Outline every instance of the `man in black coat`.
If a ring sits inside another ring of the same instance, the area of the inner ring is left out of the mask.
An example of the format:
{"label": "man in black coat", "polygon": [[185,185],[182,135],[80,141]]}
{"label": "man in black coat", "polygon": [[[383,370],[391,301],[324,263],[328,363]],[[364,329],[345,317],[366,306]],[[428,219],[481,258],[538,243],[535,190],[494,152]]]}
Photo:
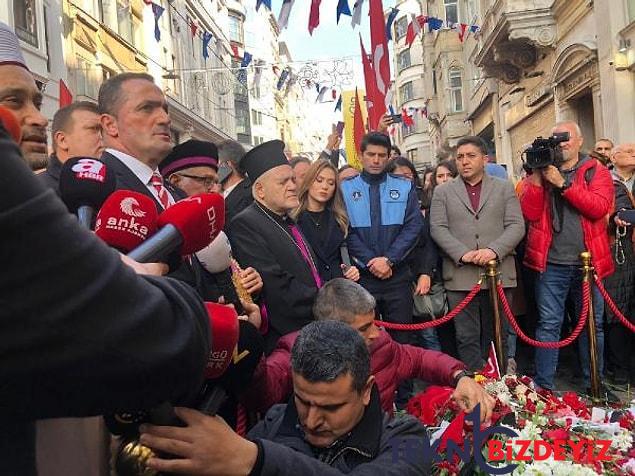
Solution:
{"label": "man in black coat", "polygon": [[246,154],[241,163],[253,185],[254,202],[231,221],[227,232],[235,256],[242,265],[254,267],[261,274],[264,284],[262,296],[269,322],[269,328],[265,340],[265,351],[271,352],[280,336],[298,330],[313,320],[311,310],[317,291],[321,284],[312,250],[288,214],[298,205],[297,190],[293,172],[284,154],[284,145],[282,141],[275,140],[261,144]]}
{"label": "man in black coat", "polygon": [[78,101],[60,109],[54,114],[52,124],[52,139],[54,152],[49,158],[46,170],[37,176],[48,186],[53,189],[60,195],[59,182],[62,165],[69,159],[75,157],[82,157],[99,158],[103,150],[103,143],[101,133],[100,115],[96,104],[88,101]]}
{"label": "man in black coat", "polygon": [[238,142],[229,140],[222,143],[218,146],[219,159],[220,165],[218,173],[219,181],[223,184],[225,203],[225,223],[230,223],[233,218],[253,202],[253,197],[251,191],[252,182],[244,176],[244,172],[241,167],[241,161],[245,155],[245,151],[242,145]]}
{"label": "man in black coat", "polygon": [[122,261],[121,256],[79,225],[52,191],[45,188],[25,165],[17,147],[0,126],[0,227],[4,241],[0,251],[3,269],[0,279],[0,347],[0,414],[3,424],[0,434],[0,450],[3,474],[34,475],[32,419],[96,415],[125,408],[150,408],[163,401],[182,402],[199,387],[209,351],[209,334],[207,314],[200,298],[186,285],[168,278],[139,275]]}

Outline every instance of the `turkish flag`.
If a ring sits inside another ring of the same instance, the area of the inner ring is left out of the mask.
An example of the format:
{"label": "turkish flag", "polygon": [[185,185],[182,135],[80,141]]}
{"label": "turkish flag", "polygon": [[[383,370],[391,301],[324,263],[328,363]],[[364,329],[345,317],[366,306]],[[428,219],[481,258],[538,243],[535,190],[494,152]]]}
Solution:
{"label": "turkish flag", "polygon": [[371,60],[375,77],[375,82],[381,98],[371,98],[374,102],[375,109],[374,116],[377,120],[377,123],[370,122],[371,129],[376,128],[380,119],[386,113],[385,97],[388,91],[390,84],[390,75],[389,52],[387,44],[386,28],[382,0],[370,0],[369,12],[370,16],[371,50]]}
{"label": "turkish flag", "polygon": [[359,96],[356,88],[355,95],[355,104],[353,126],[355,147],[358,154],[361,154],[361,144],[363,137],[365,133],[365,126],[363,118],[362,113]]}
{"label": "turkish flag", "polygon": [[367,53],[365,49],[360,34],[360,43],[366,92],[369,128],[372,130],[376,129],[382,116],[385,112],[384,100],[385,96],[379,89],[376,82],[376,75]]}
{"label": "turkish flag", "polygon": [[488,378],[496,379],[500,379],[501,375],[497,359],[495,347],[493,342],[491,342],[489,354],[487,362],[485,366],[480,373],[484,376]]}
{"label": "turkish flag", "polygon": [[62,79],[60,79],[59,84],[59,109],[69,105],[73,102],[73,97],[70,91]]}

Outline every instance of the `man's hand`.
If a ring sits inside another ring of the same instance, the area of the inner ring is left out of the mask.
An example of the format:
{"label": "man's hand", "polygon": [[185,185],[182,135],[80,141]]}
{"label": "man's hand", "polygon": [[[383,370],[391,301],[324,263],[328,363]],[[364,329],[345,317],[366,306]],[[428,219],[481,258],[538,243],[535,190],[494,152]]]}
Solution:
{"label": "man's hand", "polygon": [[475,257],[478,250],[470,250],[463,255],[460,260],[463,264],[468,264],[473,263],[474,257]]}
{"label": "man's hand", "polygon": [[467,412],[471,411],[477,404],[480,404],[480,414],[481,422],[490,421],[495,404],[495,399],[486,392],[481,386],[468,376],[464,376],[459,381],[451,397],[457,402],[461,409]]}
{"label": "man's hand", "polygon": [[492,250],[488,248],[482,249],[477,249],[472,259],[472,263],[473,263],[479,266],[485,266],[489,261],[497,259],[496,253]]}
{"label": "man's hand", "polygon": [[341,267],[343,274],[344,277],[355,282],[359,281],[360,275],[358,268],[354,266],[347,266],[343,264],[342,263]]}
{"label": "man's hand", "polygon": [[[246,314],[244,318],[258,329],[260,329],[262,322],[262,318],[259,306],[252,302],[248,302],[241,299],[240,301],[244,310]],[[240,319],[244,316],[239,316]]]}
{"label": "man's hand", "polygon": [[249,474],[255,464],[258,453],[257,445],[239,436],[219,416],[212,417],[188,408],[175,408],[175,414],[186,423],[187,427],[177,427],[157,426],[145,424],[140,427],[141,433],[140,442],[152,449],[174,455],[176,459],[150,458],[147,464],[149,468],[157,471],[196,475],[228,475]]}
{"label": "man's hand", "polygon": [[390,114],[385,114],[380,120],[378,124],[377,131],[380,132],[385,133],[388,131],[388,127],[392,124],[392,118]]}
{"label": "man's hand", "polygon": [[164,263],[140,263],[125,255],[121,254],[120,255],[122,262],[132,268],[137,274],[141,275],[162,276],[168,273],[169,269],[168,265]]}
{"label": "man's hand", "polygon": [[392,268],[388,265],[386,257],[375,257],[368,262],[367,266],[370,272],[375,276],[380,279],[384,280],[390,278],[392,275]]}
{"label": "man's hand", "polygon": [[333,125],[331,134],[327,137],[327,140],[326,149],[331,151],[339,149],[340,144],[341,140],[341,135],[337,132],[337,128],[336,125]]}
{"label": "man's hand", "polygon": [[418,277],[417,284],[415,290],[415,294],[420,295],[425,295],[429,293],[431,285],[431,276],[423,274]]}
{"label": "man's hand", "polygon": [[249,266],[240,273],[240,279],[241,283],[245,289],[249,294],[253,294],[259,292],[263,287],[263,282],[261,277],[257,270]]}
{"label": "man's hand", "polygon": [[561,188],[565,185],[565,180],[558,169],[554,165],[550,165],[542,169],[542,175],[545,180],[553,185],[557,188]]}

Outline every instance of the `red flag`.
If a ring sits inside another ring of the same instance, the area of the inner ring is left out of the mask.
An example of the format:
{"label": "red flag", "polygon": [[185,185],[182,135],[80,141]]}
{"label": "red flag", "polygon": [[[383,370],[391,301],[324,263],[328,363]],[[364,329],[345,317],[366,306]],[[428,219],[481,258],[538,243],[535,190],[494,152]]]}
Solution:
{"label": "red flag", "polygon": [[441,441],[439,445],[439,451],[446,450],[448,441],[450,440],[454,441],[457,445],[462,448],[464,440],[463,433],[463,429],[466,415],[465,412],[460,412],[451,422],[446,428],[441,437]]}
{"label": "red flag", "polygon": [[377,86],[375,70],[371,64],[370,59],[365,49],[360,34],[360,42],[366,92],[366,102],[368,113],[368,123],[370,130],[375,130],[377,127],[382,116],[385,112],[384,97]]}
{"label": "red flag", "polygon": [[414,122],[412,118],[407,112],[405,108],[402,108],[402,121],[404,125],[405,126],[409,127],[414,125]]}
{"label": "red flag", "polygon": [[62,79],[60,79],[59,84],[59,107],[62,108],[69,105],[73,102],[73,97],[70,91]]}
{"label": "red flag", "polygon": [[195,37],[196,33],[198,29],[198,25],[192,21],[190,23],[190,28],[192,37]]}
{"label": "red flag", "polygon": [[500,379],[501,375],[497,359],[495,347],[493,342],[491,342],[489,354],[487,362],[484,368],[480,373],[484,376],[488,378],[496,379]]}
{"label": "red flag", "polygon": [[239,54],[237,45],[233,44],[230,45],[230,46],[232,50],[234,57],[237,58],[239,57]]}
{"label": "red flag", "polygon": [[319,11],[321,0],[312,0],[310,9],[310,13],[308,26],[309,32],[312,35],[313,30],[319,25],[320,20],[319,16],[320,12]]}
{"label": "red flag", "polygon": [[464,42],[464,39],[467,27],[468,27],[468,25],[464,23],[460,23],[458,27],[458,32],[459,38],[461,42]]}
{"label": "red flag", "polygon": [[382,0],[370,0],[369,8],[371,41],[371,58],[373,69],[375,73],[375,83],[379,92],[380,96],[376,98],[371,97],[375,107],[374,116],[377,122],[369,121],[370,129],[375,129],[378,125],[379,121],[386,111],[385,97],[390,85],[390,69],[384,13]]}
{"label": "red flag", "polygon": [[359,155],[361,152],[361,144],[363,137],[365,133],[365,129],[359,97],[356,88],[355,95],[355,103],[353,127],[354,135],[354,141],[356,150]]}

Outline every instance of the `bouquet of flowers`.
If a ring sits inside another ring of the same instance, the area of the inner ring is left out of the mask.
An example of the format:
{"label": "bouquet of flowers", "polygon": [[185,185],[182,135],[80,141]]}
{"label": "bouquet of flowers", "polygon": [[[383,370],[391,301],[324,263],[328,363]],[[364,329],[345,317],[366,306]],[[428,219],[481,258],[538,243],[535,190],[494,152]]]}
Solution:
{"label": "bouquet of flowers", "polygon": [[[453,389],[442,387],[430,387],[410,400],[406,410],[434,431],[430,438],[441,458],[434,466],[437,474],[445,475],[466,474],[469,470],[480,474],[490,474],[485,468],[507,468],[505,474],[523,475],[635,475],[635,447],[632,440],[635,430],[635,409],[614,409],[590,408],[575,392],[567,392],[560,396],[550,392],[537,390],[529,376],[498,375],[477,375],[476,379],[496,401],[491,421],[487,426],[473,427],[479,422],[470,421],[451,397]],[[472,465],[458,456],[456,448],[470,451]],[[482,434],[488,434],[487,441],[480,440]],[[497,427],[488,433],[486,428]]]}

